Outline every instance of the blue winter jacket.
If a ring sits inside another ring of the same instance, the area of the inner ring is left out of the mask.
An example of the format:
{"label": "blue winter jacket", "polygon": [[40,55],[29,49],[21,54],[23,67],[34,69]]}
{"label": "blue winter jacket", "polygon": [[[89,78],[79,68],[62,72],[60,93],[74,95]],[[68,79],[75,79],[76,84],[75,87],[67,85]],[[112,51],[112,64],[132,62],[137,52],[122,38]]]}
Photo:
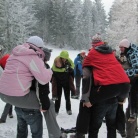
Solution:
{"label": "blue winter jacket", "polygon": [[138,46],[134,45],[136,44],[131,44],[126,54],[126,55],[128,61],[131,66],[131,68],[126,70],[126,72],[129,77],[134,77],[137,73],[138,75]]}
{"label": "blue winter jacket", "polygon": [[74,70],[74,74],[75,76],[79,76],[83,75],[82,69],[82,65],[83,59],[80,55],[79,53],[75,59],[74,58],[74,63],[75,67]]}

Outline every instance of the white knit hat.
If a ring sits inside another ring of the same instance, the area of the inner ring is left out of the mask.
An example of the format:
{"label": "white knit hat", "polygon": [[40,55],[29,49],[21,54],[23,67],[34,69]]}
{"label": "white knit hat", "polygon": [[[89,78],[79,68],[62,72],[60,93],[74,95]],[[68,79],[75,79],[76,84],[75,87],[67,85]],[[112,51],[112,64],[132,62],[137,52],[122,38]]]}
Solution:
{"label": "white knit hat", "polygon": [[27,41],[27,43],[33,44],[34,45],[40,48],[40,47],[44,47],[44,43],[42,39],[40,37],[36,36],[31,36]]}
{"label": "white knit hat", "polygon": [[121,42],[120,40],[119,47],[122,47],[129,48],[130,44],[130,43],[127,39],[123,39]]}

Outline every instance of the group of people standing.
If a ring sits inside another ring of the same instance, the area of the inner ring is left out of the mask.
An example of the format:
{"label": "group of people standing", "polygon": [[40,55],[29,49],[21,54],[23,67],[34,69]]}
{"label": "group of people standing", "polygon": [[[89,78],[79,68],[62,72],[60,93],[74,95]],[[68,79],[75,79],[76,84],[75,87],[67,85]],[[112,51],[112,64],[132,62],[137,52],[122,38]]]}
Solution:
{"label": "group of people standing", "polygon": [[[138,58],[137,53],[138,47],[131,43],[126,39],[124,39],[118,44],[122,55],[126,57],[128,68],[124,68],[120,63],[124,64],[124,62],[116,57],[111,47],[107,43],[103,42],[99,34],[96,34],[92,39],[92,47],[89,51],[88,55],[82,50],[72,62],[68,52],[64,50],[55,58],[51,70],[47,62],[50,58],[51,50],[46,48],[42,39],[37,36],[32,36],[23,44],[15,47],[6,61],[6,65],[0,79],[0,98],[5,102],[11,105],[14,105],[17,116],[17,138],[27,138],[28,132],[27,125],[30,125],[32,137],[38,138],[42,138],[43,133],[42,112],[46,121],[49,138],[66,138],[62,134],[58,124],[56,120],[56,116],[59,112],[61,103],[62,89],[63,89],[66,102],[66,111],[68,115],[72,114],[70,97],[76,99],[80,99],[79,111],[76,122],[76,133],[71,137],[76,138],[84,138],[87,133],[89,138],[98,138],[98,132],[102,124],[103,119],[105,116],[107,128],[107,138],[116,138],[116,116],[119,103],[123,104],[126,98],[129,98],[129,104],[128,108],[129,114],[128,120],[135,119],[137,112],[137,86],[138,68],[137,70],[138,62]],[[52,85],[52,101],[48,96],[50,92],[49,87],[49,81]],[[82,94],[80,91],[81,81],[82,79]],[[131,136],[127,135],[127,138],[134,138]],[[74,83],[74,78],[75,80],[75,86]]]}

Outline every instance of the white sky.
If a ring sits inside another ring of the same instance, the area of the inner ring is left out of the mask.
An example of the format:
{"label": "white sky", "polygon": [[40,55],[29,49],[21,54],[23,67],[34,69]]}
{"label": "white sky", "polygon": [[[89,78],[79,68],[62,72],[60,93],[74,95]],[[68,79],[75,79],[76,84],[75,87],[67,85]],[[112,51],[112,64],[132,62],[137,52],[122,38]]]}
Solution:
{"label": "white sky", "polygon": [[108,13],[109,11],[114,1],[115,0],[102,0],[102,2],[104,5],[105,10],[108,15]]}

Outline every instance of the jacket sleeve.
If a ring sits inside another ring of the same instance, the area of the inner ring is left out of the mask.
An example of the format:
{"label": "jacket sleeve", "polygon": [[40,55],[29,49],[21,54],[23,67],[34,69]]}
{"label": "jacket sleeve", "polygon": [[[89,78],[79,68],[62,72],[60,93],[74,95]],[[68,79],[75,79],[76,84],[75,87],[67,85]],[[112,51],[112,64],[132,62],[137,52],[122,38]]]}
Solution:
{"label": "jacket sleeve", "polygon": [[53,74],[51,69],[46,69],[44,63],[44,61],[40,58],[37,56],[33,56],[32,55],[31,60],[29,64],[29,67],[30,71],[38,82],[43,85],[47,84],[51,79],[52,75]]}
{"label": "jacket sleeve", "polygon": [[81,76],[83,73],[82,68],[82,64],[80,60],[78,59],[80,58],[76,58],[74,61],[75,66],[75,70],[78,65],[78,71],[79,69]]}
{"label": "jacket sleeve", "polygon": [[83,73],[82,86],[82,101],[87,102],[89,102],[90,93],[92,84],[92,75],[91,71],[88,67],[84,67],[83,69]]}
{"label": "jacket sleeve", "polygon": [[128,55],[129,55],[127,59],[128,59],[128,61],[131,66],[131,68],[127,69],[126,72],[129,77],[134,77],[137,73],[138,75],[138,56],[137,51],[138,53],[138,47],[136,45],[132,44],[131,49],[132,50],[128,51]]}

